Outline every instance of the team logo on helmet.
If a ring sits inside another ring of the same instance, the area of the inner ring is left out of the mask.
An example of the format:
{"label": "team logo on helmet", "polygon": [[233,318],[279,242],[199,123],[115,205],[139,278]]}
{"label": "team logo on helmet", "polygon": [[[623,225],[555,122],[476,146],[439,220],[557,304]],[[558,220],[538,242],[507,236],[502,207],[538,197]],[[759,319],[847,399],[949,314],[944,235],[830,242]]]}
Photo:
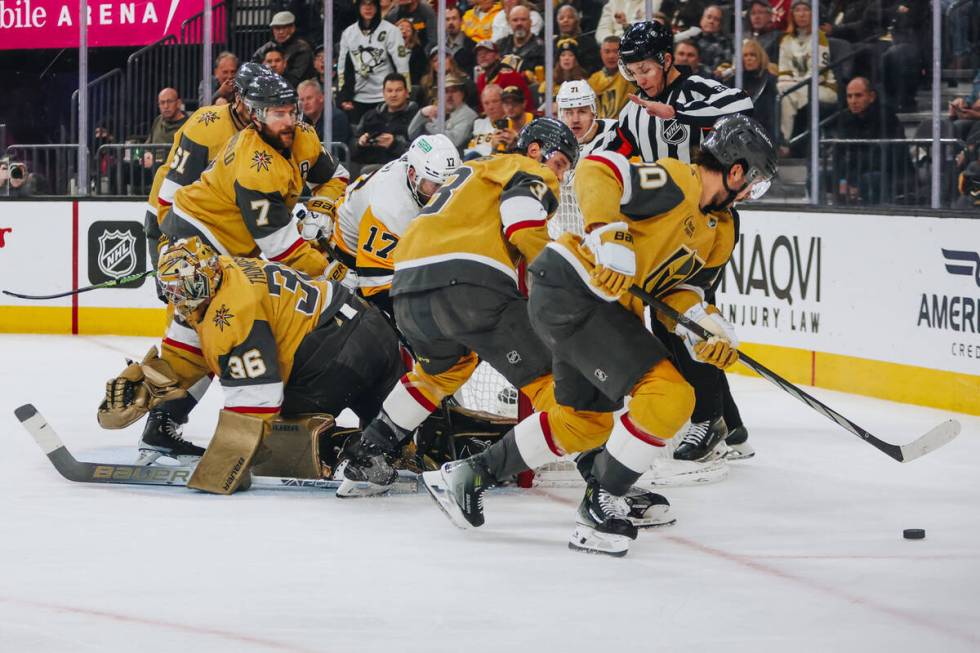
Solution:
{"label": "team logo on helmet", "polygon": [[198,122],[207,126],[217,121],[219,117],[217,112],[209,110],[201,114],[198,118]]}
{"label": "team logo on helmet", "polygon": [[131,273],[136,268],[137,258],[135,247],[136,239],[134,235],[127,230],[115,230],[111,231],[105,230],[98,240],[99,246],[99,254],[97,260],[100,271],[109,277],[118,279]]}
{"label": "team logo on helmet", "polygon": [[250,166],[259,172],[269,170],[272,162],[272,157],[268,152],[260,151],[255,151]]}

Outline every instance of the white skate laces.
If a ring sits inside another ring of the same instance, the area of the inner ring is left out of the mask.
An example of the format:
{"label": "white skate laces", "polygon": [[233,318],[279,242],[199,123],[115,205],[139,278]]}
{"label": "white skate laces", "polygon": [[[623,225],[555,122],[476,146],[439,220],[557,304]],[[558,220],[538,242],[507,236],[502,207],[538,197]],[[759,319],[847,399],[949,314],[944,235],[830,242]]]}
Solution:
{"label": "white skate laces", "polygon": [[709,433],[710,421],[706,421],[704,422],[692,423],[690,427],[684,436],[681,442],[683,444],[689,444],[695,446],[700,446],[704,441]]}

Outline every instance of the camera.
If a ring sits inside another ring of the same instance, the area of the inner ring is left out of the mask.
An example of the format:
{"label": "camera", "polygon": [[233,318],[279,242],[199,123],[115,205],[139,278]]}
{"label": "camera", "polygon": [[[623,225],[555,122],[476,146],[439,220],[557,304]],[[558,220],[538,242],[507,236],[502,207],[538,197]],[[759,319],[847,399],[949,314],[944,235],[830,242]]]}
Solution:
{"label": "camera", "polygon": [[508,120],[504,118],[505,119],[499,119],[494,121],[494,128],[502,130],[508,128]]}
{"label": "camera", "polygon": [[20,180],[24,179],[27,175],[26,166],[22,163],[10,163],[9,166],[9,176],[11,179]]}

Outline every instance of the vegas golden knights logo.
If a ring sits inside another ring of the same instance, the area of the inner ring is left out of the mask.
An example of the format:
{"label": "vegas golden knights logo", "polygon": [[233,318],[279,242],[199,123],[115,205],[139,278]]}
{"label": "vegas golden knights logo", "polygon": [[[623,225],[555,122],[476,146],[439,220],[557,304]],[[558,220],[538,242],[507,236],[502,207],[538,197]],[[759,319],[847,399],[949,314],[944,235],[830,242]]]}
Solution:
{"label": "vegas golden knights logo", "polygon": [[643,288],[646,292],[658,297],[667,291],[696,275],[705,266],[705,262],[693,250],[683,245],[676,250],[648,276],[644,279]]}

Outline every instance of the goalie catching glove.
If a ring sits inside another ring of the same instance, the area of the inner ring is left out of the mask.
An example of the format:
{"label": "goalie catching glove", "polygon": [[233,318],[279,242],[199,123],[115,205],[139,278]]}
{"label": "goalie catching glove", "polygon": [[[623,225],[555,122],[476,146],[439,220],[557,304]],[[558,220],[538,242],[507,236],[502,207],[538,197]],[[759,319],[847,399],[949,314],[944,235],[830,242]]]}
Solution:
{"label": "goalie catching glove", "polygon": [[606,294],[614,298],[619,298],[632,285],[636,270],[636,261],[633,238],[625,222],[614,222],[595,229],[585,236],[584,243],[594,255],[596,264],[590,273],[591,283]]}
{"label": "goalie catching glove", "polygon": [[679,323],[675,326],[675,333],[682,338],[688,350],[695,359],[725,370],[739,360],[737,349],[739,342],[733,325],[722,316],[717,308],[700,301],[685,312],[684,316],[697,323],[713,335],[706,341]]}
{"label": "goalie catching glove", "polygon": [[127,366],[119,376],[108,381],[106,385],[106,395],[98,410],[98,423],[105,429],[118,429],[126,427],[138,420],[151,409],[163,402],[182,398],[187,394],[185,390],[179,387],[177,377],[169,363],[158,357],[156,346],[151,348],[141,363],[129,361]]}

